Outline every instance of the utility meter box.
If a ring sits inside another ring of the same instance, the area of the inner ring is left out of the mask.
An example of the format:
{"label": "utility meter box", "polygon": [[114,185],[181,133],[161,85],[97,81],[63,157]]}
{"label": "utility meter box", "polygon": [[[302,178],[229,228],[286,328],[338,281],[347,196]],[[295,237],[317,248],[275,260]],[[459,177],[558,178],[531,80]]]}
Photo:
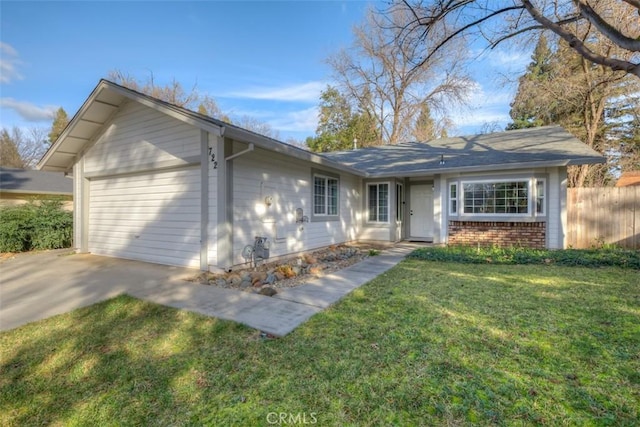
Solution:
{"label": "utility meter box", "polygon": [[266,237],[256,236],[254,244],[254,259],[269,259],[269,244]]}

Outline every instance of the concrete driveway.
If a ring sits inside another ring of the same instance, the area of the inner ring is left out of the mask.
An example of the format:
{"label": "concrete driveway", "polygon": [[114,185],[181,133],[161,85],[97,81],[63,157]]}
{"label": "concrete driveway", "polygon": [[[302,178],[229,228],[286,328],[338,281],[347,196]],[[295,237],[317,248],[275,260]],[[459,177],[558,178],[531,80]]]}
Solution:
{"label": "concrete driveway", "polygon": [[184,279],[199,273],[195,270],[82,254],[74,254],[68,249],[18,254],[14,257],[0,262],[0,330],[8,330],[29,322],[68,312],[124,293],[135,294],[153,289],[157,291],[173,284],[184,285]]}
{"label": "concrete driveway", "polygon": [[380,255],[320,278],[311,279],[299,287],[281,290],[274,298],[232,289],[224,289],[185,281],[199,274],[198,270],[83,254],[74,254],[69,250],[62,250],[19,254],[12,258],[0,262],[0,331],[12,329],[27,323],[71,311],[124,293],[152,302],[237,322],[277,336],[284,336],[315,314],[325,309],[358,287],[394,266],[414,249],[416,245],[404,244],[387,249]]}

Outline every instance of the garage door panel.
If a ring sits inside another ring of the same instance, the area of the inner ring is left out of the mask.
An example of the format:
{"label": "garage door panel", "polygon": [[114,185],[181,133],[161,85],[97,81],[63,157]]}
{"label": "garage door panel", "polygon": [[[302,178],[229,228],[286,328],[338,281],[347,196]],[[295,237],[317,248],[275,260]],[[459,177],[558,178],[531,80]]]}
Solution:
{"label": "garage door panel", "polygon": [[177,170],[152,172],[145,174],[107,178],[92,180],[90,184],[89,237],[89,249],[91,253],[175,265],[194,267],[200,267],[200,168],[190,168]]}

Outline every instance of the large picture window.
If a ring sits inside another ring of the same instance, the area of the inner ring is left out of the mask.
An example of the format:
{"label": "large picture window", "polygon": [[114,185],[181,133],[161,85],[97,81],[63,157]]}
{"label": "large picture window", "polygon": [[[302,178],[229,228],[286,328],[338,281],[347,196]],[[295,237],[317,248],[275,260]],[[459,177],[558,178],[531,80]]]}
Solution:
{"label": "large picture window", "polygon": [[373,183],[367,184],[368,190],[368,222],[380,222],[385,223],[389,222],[389,183]]}
{"label": "large picture window", "polygon": [[525,215],[529,214],[529,181],[509,181],[507,182],[463,182],[463,210],[464,214],[498,214]]}
{"label": "large picture window", "polygon": [[314,175],[313,200],[313,213],[317,216],[338,216],[338,202],[339,198],[338,193],[338,180],[339,179],[320,175]]}

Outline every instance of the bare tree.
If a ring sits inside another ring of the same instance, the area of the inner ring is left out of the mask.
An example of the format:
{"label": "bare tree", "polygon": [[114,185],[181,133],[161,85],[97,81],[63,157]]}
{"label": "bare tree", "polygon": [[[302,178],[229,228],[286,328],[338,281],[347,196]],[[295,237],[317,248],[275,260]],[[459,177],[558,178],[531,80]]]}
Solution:
{"label": "bare tree", "polygon": [[247,116],[242,116],[231,122],[235,125],[251,131],[274,139],[279,139],[280,135],[278,131],[273,129],[269,124],[261,121],[253,117]]}
{"label": "bare tree", "polygon": [[167,84],[163,86],[157,84],[152,72],[146,80],[139,80],[118,70],[113,70],[108,74],[108,79],[125,87],[161,100],[177,106],[185,108],[244,128],[275,139],[279,138],[279,133],[268,124],[248,116],[244,116],[233,119],[221,110],[213,97],[199,93],[195,84],[189,91],[185,90],[181,83],[173,79]]}
{"label": "bare tree", "polygon": [[203,105],[207,112],[216,113],[219,109],[212,98],[208,96],[201,96],[197,90],[196,84],[188,91],[185,90],[181,83],[173,79],[166,85],[158,85],[152,72],[146,80],[140,80],[130,75],[117,70],[111,70],[108,75],[108,79],[120,85],[136,91],[153,97],[177,106],[186,108],[197,112],[201,104]]}
{"label": "bare tree", "polygon": [[2,166],[22,168],[33,168],[44,154],[49,146],[47,136],[48,130],[44,128],[32,128],[25,130],[15,126],[10,130],[3,128],[0,132],[0,162]]}
{"label": "bare tree", "polygon": [[[414,66],[420,68],[452,42],[463,36],[475,35],[485,38],[491,48],[511,38],[535,31],[548,30],[565,40],[572,49],[588,61],[608,68],[614,71],[621,71],[640,77],[640,0],[449,0],[396,0],[388,12],[393,14],[400,10],[409,14],[412,18],[399,28],[399,40],[403,42],[407,39],[422,41],[423,48],[413,56]],[[597,36],[597,42],[581,37],[581,31],[586,23]],[[429,42],[434,34],[441,34],[444,30],[447,35],[434,45]]]}
{"label": "bare tree", "polygon": [[[384,142],[391,144],[410,138],[416,120],[423,106],[427,104],[435,116],[446,118],[448,109],[452,104],[463,103],[472,83],[469,77],[463,73],[462,61],[465,50],[461,43],[455,51],[445,52],[441,51],[433,55],[419,67],[415,67],[413,61],[422,45],[414,38],[402,38],[399,29],[405,27],[412,17],[407,10],[396,9],[386,16],[370,10],[363,25],[357,26],[354,30],[355,41],[351,48],[342,50],[328,59],[340,88],[349,97],[363,110],[368,112],[376,118]],[[431,42],[431,37],[419,41]],[[441,34],[433,34],[434,40]]]}

